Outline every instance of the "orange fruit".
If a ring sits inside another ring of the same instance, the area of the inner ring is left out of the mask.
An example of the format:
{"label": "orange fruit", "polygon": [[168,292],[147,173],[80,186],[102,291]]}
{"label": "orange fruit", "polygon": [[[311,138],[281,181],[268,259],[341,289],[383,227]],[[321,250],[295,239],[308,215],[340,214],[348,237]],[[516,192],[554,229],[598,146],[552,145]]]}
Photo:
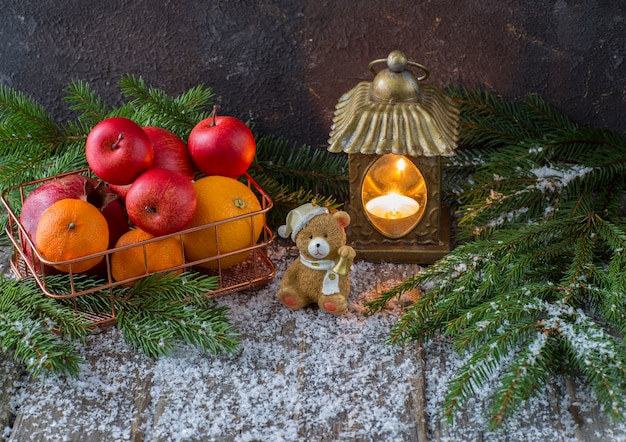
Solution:
{"label": "orange fruit", "polygon": [[[57,201],[44,211],[38,223],[35,236],[37,249],[45,259],[55,262],[67,261],[106,251],[108,247],[109,230],[107,220],[98,208],[83,200],[70,198]],[[66,272],[78,273],[87,271],[95,266],[103,259],[104,255],[79,261],[73,264],[53,265],[56,269]]]}
{"label": "orange fruit", "polygon": [[[111,272],[114,280],[120,281],[130,278],[142,276],[166,270],[183,264],[183,253],[179,237],[168,237],[118,251],[114,251],[111,255]],[[143,241],[152,240],[155,236],[136,227],[122,235],[116,243],[115,248],[131,245]],[[130,281],[122,285],[129,287],[135,285],[136,281]],[[177,269],[174,274],[179,275],[183,269]]]}
{"label": "orange fruit", "polygon": [[[194,183],[197,199],[196,213],[187,228],[196,227],[255,212],[261,210],[261,205],[258,198],[248,186],[238,180],[228,177],[216,175],[202,177]],[[195,261],[228,253],[252,246],[256,243],[262,231],[264,224],[264,213],[226,222],[218,225],[204,228],[194,232],[183,235],[183,241],[186,261]],[[243,252],[219,259],[222,268],[231,267],[244,260],[250,252]],[[214,269],[218,268],[218,260],[211,260],[197,265],[206,268]]]}

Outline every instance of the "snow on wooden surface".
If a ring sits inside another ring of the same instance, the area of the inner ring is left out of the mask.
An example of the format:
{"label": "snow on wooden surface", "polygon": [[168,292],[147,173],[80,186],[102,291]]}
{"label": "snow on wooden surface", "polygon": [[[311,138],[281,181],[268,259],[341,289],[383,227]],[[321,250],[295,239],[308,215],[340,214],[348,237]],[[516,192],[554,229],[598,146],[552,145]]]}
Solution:
{"label": "snow on wooden surface", "polygon": [[[390,328],[400,316],[402,305],[410,302],[412,293],[380,314],[369,316],[363,304],[420,269],[413,265],[354,263],[352,275],[352,292],[348,313],[338,318],[311,307],[293,313],[274,300],[283,271],[295,256],[295,249],[271,245],[270,256],[277,268],[277,277],[266,286],[218,298],[217,302],[231,308],[230,317],[243,336],[239,350],[235,355],[213,356],[186,345],[170,356],[154,361],[128,347],[115,327],[107,327],[90,336],[81,348],[88,362],[77,377],[48,376],[30,379],[6,354],[0,355],[0,383],[5,404],[0,410],[5,441],[262,441],[426,441],[510,441],[626,441],[626,425],[611,425],[602,417],[588,388],[565,380],[555,380],[496,432],[487,431],[488,387],[478,392],[452,425],[446,425],[436,417],[446,392],[446,384],[463,361],[443,339],[403,347],[387,344]],[[15,420],[5,417],[13,413]]]}

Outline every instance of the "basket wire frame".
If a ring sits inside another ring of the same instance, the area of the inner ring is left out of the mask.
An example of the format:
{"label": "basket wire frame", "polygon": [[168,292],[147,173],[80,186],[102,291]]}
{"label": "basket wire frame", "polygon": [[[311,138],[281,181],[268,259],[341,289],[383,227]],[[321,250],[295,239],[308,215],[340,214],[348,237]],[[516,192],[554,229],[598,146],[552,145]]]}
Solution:
{"label": "basket wire frame", "polygon": [[[26,183],[2,192],[0,199],[8,214],[8,221],[5,227],[5,232],[12,245],[13,253],[10,263],[12,271],[18,279],[33,278],[45,296],[72,301],[74,310],[86,320],[96,326],[108,325],[116,323],[115,295],[114,288],[146,277],[153,274],[185,270],[217,278],[217,288],[206,294],[212,298],[251,288],[271,281],[275,275],[275,268],[267,254],[267,248],[274,238],[273,232],[266,224],[266,213],[274,206],[271,198],[247,173],[243,176],[245,184],[255,193],[261,204],[261,209],[247,214],[187,229],[174,233],[62,262],[53,262],[45,259],[36,249],[35,245],[22,224],[15,208],[22,205],[28,193],[41,184],[67,175],[78,174],[92,175],[89,169],[82,169],[52,177]],[[255,239],[255,217],[262,215],[263,223],[259,239],[251,242],[250,246],[227,253],[222,253],[219,249],[218,225],[249,218],[251,239]],[[180,241],[183,258],[183,264],[158,272],[148,272],[146,245],[170,237],[177,237]],[[113,279],[111,272],[111,257],[114,252],[139,246],[143,247],[144,262],[146,271],[143,275],[117,281]],[[217,255],[194,261],[186,261],[182,239],[182,235],[206,229],[215,229]],[[83,288],[78,288],[77,279],[84,275],[71,272],[72,264],[102,256],[101,273],[102,283]],[[88,311],[80,306],[80,298],[88,294],[102,291],[108,298],[108,307],[99,311]],[[69,290],[59,291],[49,284],[50,276],[60,273],[53,268],[58,265],[70,265],[67,275]],[[222,259],[229,256],[248,252],[246,259],[234,266],[226,268],[221,265]],[[208,269],[198,266],[208,262],[216,262],[216,270]]]}

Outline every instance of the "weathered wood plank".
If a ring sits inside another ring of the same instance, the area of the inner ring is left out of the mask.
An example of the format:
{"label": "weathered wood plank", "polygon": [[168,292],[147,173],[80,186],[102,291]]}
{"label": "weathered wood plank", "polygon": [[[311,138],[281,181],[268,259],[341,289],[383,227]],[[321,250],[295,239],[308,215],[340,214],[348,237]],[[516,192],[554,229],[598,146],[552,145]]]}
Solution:
{"label": "weathered wood plank", "polygon": [[614,432],[610,429],[613,427],[607,416],[603,414],[598,403],[594,399],[589,386],[584,384],[579,380],[575,378],[566,378],[565,385],[566,399],[563,406],[567,408],[572,417],[573,423],[575,426],[574,433],[576,440],[584,442],[594,442],[605,439],[609,436],[615,436],[621,441],[626,440],[626,432],[623,427]]}
{"label": "weathered wood plank", "polygon": [[25,371],[24,366],[14,361],[12,353],[6,353],[0,352],[0,429],[12,428],[15,418],[12,407],[12,402],[14,397],[19,391],[21,387],[20,384],[27,381],[27,374]]}
{"label": "weathered wood plank", "polygon": [[429,417],[426,411],[426,363],[423,344],[421,341],[412,345],[407,345],[406,358],[415,358],[419,368],[418,373],[411,379],[412,393],[410,397],[412,403],[407,405],[407,409],[414,410],[414,417],[416,421],[416,442],[427,442],[430,440],[428,428],[428,421]]}
{"label": "weathered wood plank", "polygon": [[138,408],[138,398],[144,397],[146,384],[149,380],[149,375],[152,362],[125,345],[118,333],[112,328],[88,338],[86,349],[87,363],[76,378],[67,378],[60,376],[51,376],[32,379],[27,388],[26,398],[19,409],[9,441],[51,441],[56,440],[81,441],[142,440],[136,432],[141,421],[144,410]]}

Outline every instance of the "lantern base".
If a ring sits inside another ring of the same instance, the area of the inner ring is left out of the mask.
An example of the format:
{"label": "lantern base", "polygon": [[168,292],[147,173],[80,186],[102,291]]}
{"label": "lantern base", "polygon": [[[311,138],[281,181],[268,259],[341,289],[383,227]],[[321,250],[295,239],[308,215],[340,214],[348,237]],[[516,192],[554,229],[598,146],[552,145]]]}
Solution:
{"label": "lantern base", "polygon": [[352,237],[350,230],[348,230],[348,243],[353,247],[356,252],[356,260],[361,261],[376,262],[411,263],[427,265],[432,264],[446,255],[452,250],[450,211],[446,206],[441,212],[440,224],[438,229],[439,239],[438,243],[408,244],[400,239],[396,240],[392,239],[382,242],[372,242],[356,240]]}
{"label": "lantern base", "polygon": [[425,246],[409,249],[405,247],[394,245],[388,245],[384,247],[357,247],[352,245],[356,252],[356,256],[355,260],[359,261],[375,262],[412,263],[427,265],[434,263],[449,253],[451,249],[449,245],[431,246]]}

